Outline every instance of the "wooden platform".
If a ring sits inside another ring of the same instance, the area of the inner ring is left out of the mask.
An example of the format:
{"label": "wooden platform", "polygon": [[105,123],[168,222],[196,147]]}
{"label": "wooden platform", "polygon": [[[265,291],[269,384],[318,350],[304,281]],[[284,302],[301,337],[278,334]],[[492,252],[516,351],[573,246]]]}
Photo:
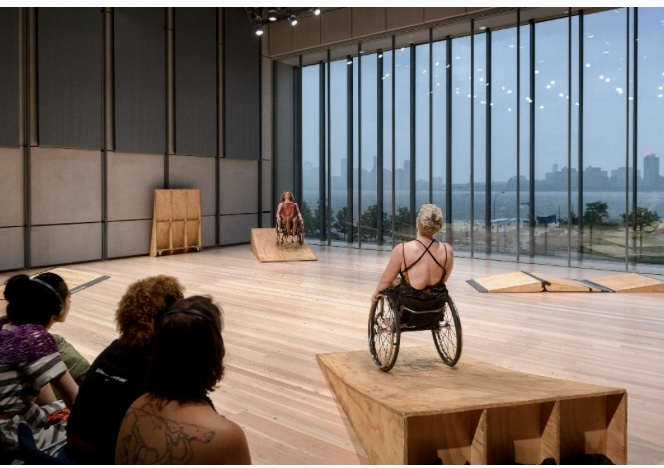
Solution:
{"label": "wooden platform", "polygon": [[467,280],[467,282],[479,292],[502,293],[562,292],[647,292],[660,293],[664,292],[664,282],[659,280],[635,273],[627,273],[607,276],[590,280],[583,279],[579,280],[559,277],[549,274],[526,272],[515,272]]}
{"label": "wooden platform", "polygon": [[[46,271],[60,275],[61,276],[69,288],[71,293],[75,293],[109,278],[109,276],[90,273],[72,269],[58,267],[48,270],[46,270],[30,275],[31,279]],[[0,300],[4,300],[3,291],[4,293],[4,283],[0,287]]]}
{"label": "wooden platform", "polygon": [[432,464],[438,456],[444,464],[539,464],[546,458],[554,458],[557,464],[571,457],[589,454],[604,454],[616,464],[625,464],[627,460],[627,396],[625,390],[539,376],[505,369],[464,356],[453,369],[442,363],[433,344],[425,347],[401,347],[398,361],[390,373],[381,372],[373,363],[368,350],[317,355],[318,363],[373,464]]}
{"label": "wooden platform", "polygon": [[622,274],[606,276],[590,280],[586,280],[586,283],[606,288],[614,292],[621,292],[659,293],[664,293],[664,282],[650,277],[635,273],[625,273]]}
{"label": "wooden platform", "polygon": [[317,259],[305,241],[301,245],[298,243],[285,243],[282,245],[277,245],[276,240],[275,228],[251,228],[251,250],[260,262],[280,262],[303,261],[315,261]]}
{"label": "wooden platform", "polygon": [[544,292],[545,285],[543,284],[542,280],[524,272],[509,273],[484,277],[476,279],[467,280],[468,283],[480,292]]}

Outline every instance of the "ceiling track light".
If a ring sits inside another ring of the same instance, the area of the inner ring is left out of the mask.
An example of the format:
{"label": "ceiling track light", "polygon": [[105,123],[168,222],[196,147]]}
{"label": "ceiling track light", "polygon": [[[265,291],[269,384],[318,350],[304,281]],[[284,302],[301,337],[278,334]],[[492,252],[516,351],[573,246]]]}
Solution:
{"label": "ceiling track light", "polygon": [[277,10],[274,8],[269,8],[268,13],[268,20],[272,22],[273,22],[277,21],[278,17],[277,14]]}
{"label": "ceiling track light", "polygon": [[291,13],[289,17],[289,20],[292,26],[293,26],[297,25],[298,21],[296,15],[293,13]]}
{"label": "ceiling track light", "polygon": [[262,36],[264,33],[264,29],[262,23],[260,24],[256,24],[255,27],[255,34],[258,36]]}
{"label": "ceiling track light", "polygon": [[310,9],[314,14],[315,16],[319,16],[321,12],[321,9],[318,7],[314,7]]}

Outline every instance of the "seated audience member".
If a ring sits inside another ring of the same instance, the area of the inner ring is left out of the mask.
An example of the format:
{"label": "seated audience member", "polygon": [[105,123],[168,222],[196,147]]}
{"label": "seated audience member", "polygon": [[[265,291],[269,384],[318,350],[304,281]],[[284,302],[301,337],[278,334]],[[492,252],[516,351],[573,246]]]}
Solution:
{"label": "seated audience member", "polygon": [[[64,322],[70,309],[70,292],[65,282],[59,275],[46,272],[31,279],[25,273],[12,276],[6,283],[4,296],[8,303],[6,309],[7,317],[0,330],[0,445],[9,458],[18,457],[18,424],[24,422],[31,427],[37,449],[56,457],[65,444],[67,407],[73,404],[78,392],[78,386],[68,371],[61,357],[56,341],[48,330],[55,322]],[[62,400],[57,400],[50,384],[62,394]]]}
{"label": "seated audience member", "polygon": [[133,401],[145,392],[145,373],[152,350],[154,330],[154,319],[157,313],[166,309],[183,297],[184,288],[175,277],[159,275],[140,280],[130,285],[119,303],[115,318],[120,336],[109,345],[93,362],[81,387],[76,403],[72,409],[67,429],[67,444],[64,454],[78,464],[113,464],[116,438],[123,416]]}
{"label": "seated audience member", "polygon": [[223,361],[225,350],[221,334],[222,322],[220,310],[208,296],[193,296],[178,302],[168,310],[158,315],[155,321],[155,334],[153,355],[147,374],[147,393],[138,398],[127,411],[118,434],[115,456],[116,464],[185,464],[202,465],[225,464],[250,464],[251,460],[245,435],[240,426],[217,413],[208,395],[223,377]]}

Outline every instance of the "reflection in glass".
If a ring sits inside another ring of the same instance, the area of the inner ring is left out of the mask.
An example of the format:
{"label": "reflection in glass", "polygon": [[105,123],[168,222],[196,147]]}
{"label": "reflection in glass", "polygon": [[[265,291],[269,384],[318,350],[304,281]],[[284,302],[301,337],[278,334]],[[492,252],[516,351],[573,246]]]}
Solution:
{"label": "reflection in glass", "polygon": [[312,65],[302,68],[302,103],[301,107],[302,123],[302,183],[303,197],[300,203],[300,207],[303,215],[305,228],[305,235],[310,238],[320,238],[320,198],[319,194],[320,160],[320,101],[320,75],[323,65]]}

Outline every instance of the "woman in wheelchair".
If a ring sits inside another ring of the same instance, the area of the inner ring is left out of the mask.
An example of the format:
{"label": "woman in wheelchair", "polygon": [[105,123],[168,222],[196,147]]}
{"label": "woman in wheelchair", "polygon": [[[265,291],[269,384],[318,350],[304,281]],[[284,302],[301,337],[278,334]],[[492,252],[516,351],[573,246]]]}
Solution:
{"label": "woman in wheelchair", "polygon": [[297,239],[298,221],[301,226],[303,222],[301,213],[298,204],[294,202],[294,198],[291,192],[285,191],[281,194],[280,203],[277,208],[276,217],[279,235],[283,237],[282,222],[285,226],[286,234],[290,243],[295,243]]}
{"label": "woman in wheelchair", "polygon": [[[440,208],[432,204],[423,204],[416,219],[417,235],[415,240],[398,244],[393,250],[387,265],[371,298],[373,304],[378,301],[378,295],[383,292],[387,292],[398,295],[400,299],[408,308],[425,307],[435,306],[439,302],[444,302],[447,298],[447,289],[445,285],[453,269],[453,249],[449,244],[432,239],[443,227],[443,217]],[[401,328],[409,328],[408,317],[404,316],[401,323]]]}

